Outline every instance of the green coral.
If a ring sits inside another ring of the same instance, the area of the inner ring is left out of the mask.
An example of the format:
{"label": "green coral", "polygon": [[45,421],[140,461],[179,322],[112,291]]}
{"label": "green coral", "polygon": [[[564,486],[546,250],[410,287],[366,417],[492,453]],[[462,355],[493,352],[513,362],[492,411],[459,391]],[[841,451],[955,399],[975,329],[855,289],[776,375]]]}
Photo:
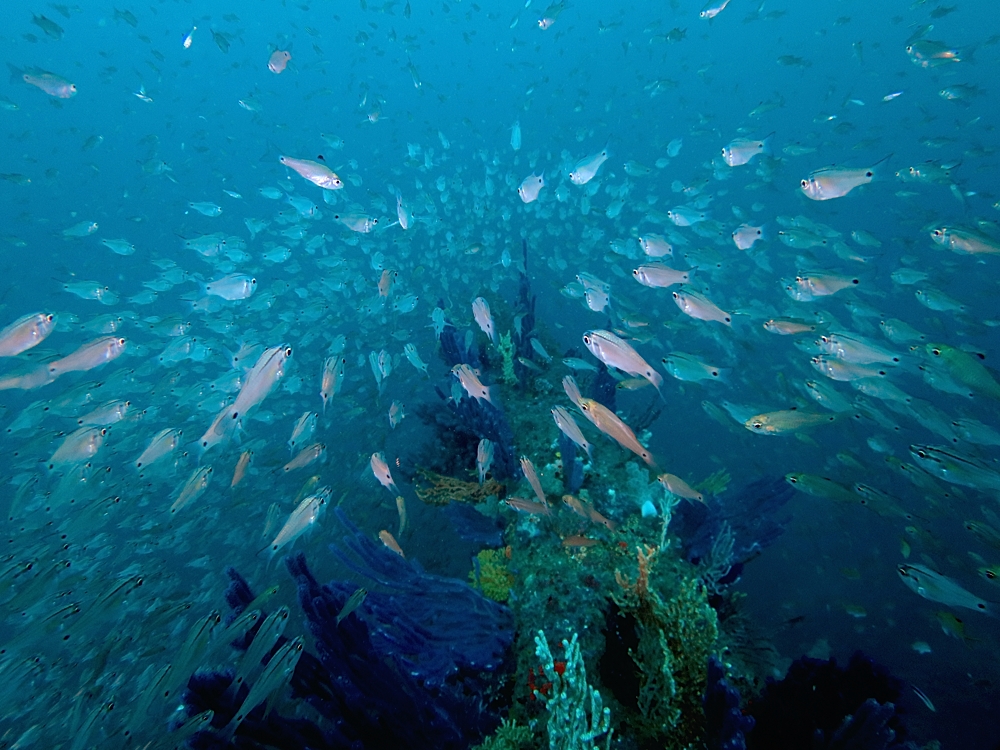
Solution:
{"label": "green coral", "polygon": [[622,575],[618,577],[625,594],[614,598],[622,612],[635,618],[638,645],[630,654],[639,674],[639,691],[636,702],[639,715],[629,722],[639,736],[650,742],[661,743],[668,750],[678,750],[698,745],[704,730],[704,716],[701,702],[707,673],[707,659],[714,650],[718,635],[717,615],[709,604],[706,590],[696,578],[682,577],[675,593],[665,602],[648,583],[654,558],[659,553],[655,547],[647,547],[645,554],[640,551],[638,578],[634,584]]}
{"label": "green coral", "polygon": [[594,740],[606,734],[605,747],[609,747],[613,733],[610,729],[610,709],[603,707],[600,692],[588,684],[584,662],[580,650],[577,634],[573,633],[572,640],[562,640],[565,657],[564,667],[561,671],[557,669],[544,633],[540,629],[535,639],[537,657],[541,660],[544,673],[553,686],[548,697],[537,690],[534,696],[544,703],[548,711],[547,731],[550,750],[590,750],[595,747]]}
{"label": "green coral", "polygon": [[476,557],[477,563],[469,575],[473,587],[478,589],[487,597],[498,602],[507,602],[510,596],[511,588],[514,584],[515,578],[508,568],[508,561],[505,550],[485,549],[479,552]]}
{"label": "green coral", "polygon": [[502,356],[502,372],[501,381],[512,385],[518,382],[514,367],[514,351],[515,351],[510,332],[507,332],[500,335],[498,348]]}
{"label": "green coral", "polygon": [[481,744],[475,746],[470,750],[527,750],[533,745],[533,732],[527,727],[519,725],[515,722],[505,719],[492,736],[488,738]]}

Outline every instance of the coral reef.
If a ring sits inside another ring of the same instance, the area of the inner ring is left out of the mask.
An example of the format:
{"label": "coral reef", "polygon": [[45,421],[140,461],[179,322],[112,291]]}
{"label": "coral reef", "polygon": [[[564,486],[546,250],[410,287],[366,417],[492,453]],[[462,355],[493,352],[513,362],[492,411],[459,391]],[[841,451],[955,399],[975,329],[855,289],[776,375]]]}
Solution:
{"label": "coral reef", "polygon": [[418,467],[416,473],[419,479],[414,489],[419,499],[425,503],[432,505],[446,505],[451,502],[480,503],[492,496],[502,499],[505,494],[505,486],[490,477],[481,485],[477,482],[467,482]]}
{"label": "coral reef", "polygon": [[803,657],[792,664],[782,681],[769,679],[760,696],[749,703],[748,712],[755,720],[754,728],[747,736],[748,750],[791,750],[806,747],[822,750],[883,750],[888,747],[900,750],[913,746],[903,742],[907,735],[900,712],[894,707],[903,684],[886,670],[858,652],[852,656],[846,668],[839,667],[834,659],[827,661]]}
{"label": "coral reef", "polygon": [[[253,711],[237,730],[233,740],[239,747],[322,748],[431,747],[465,749],[498,726],[500,694],[514,632],[511,611],[485,598],[461,581],[427,574],[412,563],[376,545],[337,512],[346,531],[331,549],[350,577],[319,586],[301,554],[286,559],[287,568],[298,585],[299,600],[318,654],[303,653],[291,677],[292,697],[307,702],[326,719],[321,729],[307,720],[286,718],[275,711]],[[191,682],[184,701],[190,715],[209,709],[215,712],[214,727],[227,725],[244,695],[230,696],[227,690],[233,678],[231,673],[200,673]],[[197,748],[226,747],[229,738],[216,732],[202,731],[192,745]],[[231,601],[245,608],[252,594],[243,581],[230,587]],[[369,590],[362,603],[348,615],[340,616],[360,584]]]}
{"label": "coral reef", "polygon": [[508,601],[515,577],[508,567],[511,554],[510,546],[503,549],[485,549],[480,551],[473,560],[473,568],[469,576],[471,584],[485,596],[497,602],[504,603]]}
{"label": "coral reef", "polygon": [[706,718],[706,743],[709,750],[746,750],[746,736],[754,726],[754,719],[743,714],[740,708],[740,695],[737,689],[728,682],[723,664],[714,656],[709,659],[707,673],[707,684],[704,700],[704,707]]}
{"label": "coral reef", "polygon": [[548,695],[536,690],[535,697],[542,702],[548,712],[547,733],[550,750],[589,750],[595,747],[594,740],[605,735],[605,746],[609,748],[612,737],[610,729],[610,709],[603,706],[600,692],[588,684],[585,666],[576,634],[569,640],[562,640],[565,660],[561,669],[557,669],[544,632],[540,630],[535,639],[537,657],[541,660],[542,670],[552,685]]}
{"label": "coral reef", "polygon": [[498,345],[498,349],[502,358],[502,369],[501,382],[511,385],[517,384],[518,378],[515,370],[514,349],[514,345],[511,338],[510,332],[501,333]]}

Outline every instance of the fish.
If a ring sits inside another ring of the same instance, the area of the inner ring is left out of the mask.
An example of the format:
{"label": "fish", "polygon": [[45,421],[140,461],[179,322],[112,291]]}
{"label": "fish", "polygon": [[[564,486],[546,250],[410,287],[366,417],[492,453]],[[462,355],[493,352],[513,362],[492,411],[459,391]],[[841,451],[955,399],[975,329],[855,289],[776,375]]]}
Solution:
{"label": "fish", "polygon": [[479,483],[481,485],[485,482],[486,476],[490,469],[493,461],[494,453],[494,446],[493,442],[486,438],[482,438],[478,443],[476,464]]}
{"label": "fish", "polygon": [[395,496],[398,496],[400,493],[393,479],[388,465],[382,452],[376,452],[371,455],[370,463],[371,469],[376,479]]}
{"label": "fish", "polygon": [[169,510],[171,514],[176,513],[203,495],[207,489],[214,471],[212,465],[195,468],[184,483],[180,485],[176,493],[176,497]]}
{"label": "fish", "polygon": [[590,182],[596,175],[600,167],[606,162],[610,155],[610,151],[607,145],[602,150],[577,162],[569,174],[569,178],[572,183],[576,185],[584,185]]}
{"label": "fish", "polygon": [[744,138],[736,138],[721,150],[724,162],[730,167],[742,166],[750,162],[756,156],[762,154],[771,154],[771,139],[775,133],[771,133],[762,140],[755,140]]}
{"label": "fish", "polygon": [[647,234],[639,237],[640,245],[643,251],[647,256],[656,258],[674,254],[671,244],[665,238],[660,235],[654,234]]}
{"label": "fish", "polygon": [[698,320],[722,323],[727,326],[732,326],[732,315],[724,311],[704,295],[691,289],[683,287],[681,289],[672,293],[672,297],[681,311],[690,317]]}
{"label": "fish", "polygon": [[495,343],[495,330],[493,320],[488,302],[482,297],[476,297],[472,303],[472,310],[475,321],[483,332],[487,335],[491,343]]}
{"label": "fish", "polygon": [[585,451],[589,459],[592,459],[592,445],[587,441],[579,427],[568,410],[560,406],[556,406],[551,409],[551,413],[558,428],[574,443]]}
{"label": "fish", "polygon": [[245,274],[231,274],[204,285],[204,294],[219,297],[228,301],[237,301],[249,298],[257,288],[257,280]]}
{"label": "fish", "polygon": [[363,603],[368,593],[367,589],[358,587],[348,598],[338,614],[336,618],[336,624],[338,625],[352,613],[356,611]]}
{"label": "fish", "polygon": [[55,327],[56,319],[52,313],[28,313],[0,330],[0,357],[15,357],[33,348],[41,343],[51,334]]}
{"label": "fish", "polygon": [[974,456],[963,454],[949,447],[941,447],[922,444],[912,444],[909,451],[919,467],[928,473],[950,483],[977,489],[1000,491],[1000,464],[982,461]]}
{"label": "fish", "polygon": [[533,173],[525,178],[517,189],[518,195],[523,203],[529,204],[537,200],[540,192],[546,185],[543,175],[537,175]]}
{"label": "fish", "polygon": [[890,154],[869,167],[859,168],[852,168],[832,166],[813,171],[800,182],[801,191],[810,199],[816,201],[824,201],[843,197],[859,186],[871,183],[877,176],[881,168],[891,156]]}
{"label": "fish", "polygon": [[242,452],[236,464],[230,485],[230,489],[235,489],[245,478],[253,460],[254,454],[253,450],[247,449]]}
{"label": "fish", "polygon": [[326,456],[326,445],[322,443],[314,443],[302,448],[301,451],[282,467],[282,471],[285,473],[302,468],[305,468],[319,461],[323,461]]}
{"label": "fish", "polygon": [[539,478],[532,462],[525,456],[520,456],[520,466],[525,477],[535,494],[541,504],[547,505],[547,499]]}
{"label": "fish", "polygon": [[731,0],[710,0],[712,1],[699,12],[699,17],[706,20],[711,21],[717,16],[726,8],[730,1]]}
{"label": "fish", "polygon": [[990,398],[1000,400],[1000,384],[982,362],[985,358],[980,355],[972,354],[948,345],[940,343],[929,343],[924,346],[927,354],[945,370],[954,380],[967,386],[974,391]]}
{"label": "fish", "polygon": [[732,232],[732,236],[734,243],[739,250],[749,250],[758,242],[764,239],[764,226],[755,226],[745,223]]}
{"label": "fish", "polygon": [[324,487],[318,492],[303,499],[292,512],[276,536],[267,548],[272,558],[282,548],[292,543],[300,536],[317,523],[320,513],[328,503],[333,490],[329,487]]}
{"label": "fish", "polygon": [[82,427],[66,436],[48,461],[47,466],[50,471],[61,469],[83,463],[95,456],[103,444],[107,432],[106,428],[88,427]]}
{"label": "fish", "polygon": [[346,358],[341,357],[330,357],[325,360],[321,377],[321,381],[320,394],[323,405],[323,409],[324,415],[330,399],[337,394],[342,386],[346,362]]}
{"label": "fish", "polygon": [[667,492],[682,498],[704,503],[704,495],[690,486],[687,482],[673,474],[667,473],[658,475],[657,479]]}
{"label": "fish", "polygon": [[777,435],[835,422],[838,418],[837,414],[825,414],[802,411],[794,409],[758,414],[753,416],[744,423],[745,428],[757,434]]}
{"label": "fish", "polygon": [[280,50],[275,50],[270,56],[267,63],[267,67],[269,71],[275,74],[281,74],[286,68],[288,63],[291,59],[291,52]]}
{"label": "fish", "polygon": [[475,372],[467,365],[462,363],[452,367],[452,372],[468,395],[477,400],[484,400],[492,404],[492,398],[490,389],[481,382]]}
{"label": "fish", "polygon": [[1000,254],[1000,241],[979,232],[955,227],[936,227],[930,233],[932,240],[937,244],[947,248],[956,253],[971,255],[993,255]]}
{"label": "fish", "polygon": [[991,604],[964,589],[951,579],[922,565],[912,564],[899,564],[897,570],[900,580],[910,589],[925,599],[951,606],[966,608],[994,616],[996,616],[995,609]]}
{"label": "fish", "polygon": [[344,186],[342,180],[324,164],[314,161],[286,156],[279,156],[280,163],[289,168],[311,183],[326,190],[341,190]]}
{"label": "fish", "polygon": [[70,372],[78,372],[89,371],[114,360],[121,356],[126,349],[127,343],[125,338],[111,336],[99,338],[83,345],[75,351],[65,357],[52,361],[47,367],[49,377],[56,378]]}
{"label": "fish", "polygon": [[177,428],[166,428],[155,434],[148,445],[132,464],[138,470],[148,469],[155,462],[169,455],[180,445],[180,441],[184,430]]}
{"label": "fish", "polygon": [[21,73],[20,78],[26,83],[39,89],[45,93],[57,99],[69,99],[77,95],[78,89],[75,84],[60,76],[40,69],[29,69]]}
{"label": "fish", "polygon": [[640,356],[630,344],[609,331],[599,329],[586,331],[583,336],[583,342],[594,356],[605,364],[632,375],[643,377],[659,390],[662,384],[662,376]]}
{"label": "fish", "polygon": [[817,327],[816,325],[794,320],[784,319],[769,319],[763,323],[764,329],[771,333],[778,335],[797,335],[815,331]]}
{"label": "fish", "polygon": [[633,452],[649,465],[655,467],[655,462],[651,453],[645,447],[640,444],[633,431],[612,411],[598,402],[588,398],[580,397],[579,402],[579,407],[586,417],[602,432],[616,442],[622,447]]}
{"label": "fish", "polygon": [[405,554],[393,535],[388,530],[381,530],[378,535],[380,540],[386,548],[400,556],[405,558]]}
{"label": "fish", "polygon": [[552,514],[551,508],[548,505],[518,497],[511,497],[504,500],[504,504],[517,512],[529,515],[543,515],[548,516]]}
{"label": "fish", "polygon": [[639,266],[633,270],[633,277],[642,285],[654,288],[668,288],[675,285],[689,283],[693,271],[684,271],[676,270],[662,263],[647,263]]}
{"label": "fish", "polygon": [[662,359],[665,370],[675,379],[688,382],[695,382],[704,380],[724,382],[728,380],[729,370],[708,364],[689,354],[675,351]]}

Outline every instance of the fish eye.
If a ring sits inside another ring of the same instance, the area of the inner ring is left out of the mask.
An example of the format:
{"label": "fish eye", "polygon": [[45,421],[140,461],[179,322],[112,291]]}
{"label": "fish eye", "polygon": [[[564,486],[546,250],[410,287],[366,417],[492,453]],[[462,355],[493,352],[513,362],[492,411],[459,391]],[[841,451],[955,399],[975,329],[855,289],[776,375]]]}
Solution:
{"label": "fish eye", "polygon": [[907,569],[903,566],[899,566],[898,571],[901,576],[908,576],[909,574]]}
{"label": "fish eye", "polygon": [[763,423],[759,421],[752,423],[753,430],[754,429],[758,429],[758,430],[763,428]]}
{"label": "fish eye", "polygon": [[802,179],[801,182],[801,186],[802,188],[806,188],[807,187],[809,183],[808,180],[804,179]]}
{"label": "fish eye", "polygon": [[991,570],[987,570],[986,572],[985,570],[985,575],[988,579],[993,580],[997,578],[996,574]]}
{"label": "fish eye", "polygon": [[932,354],[936,356],[940,356],[941,352],[940,348],[935,348],[931,350]]}
{"label": "fish eye", "polygon": [[977,608],[981,610],[985,610],[986,609],[986,605],[984,603],[980,602],[978,603],[977,604]]}
{"label": "fish eye", "polygon": [[917,455],[918,457],[926,459],[928,457],[927,456],[926,452],[922,450],[917,450]]}
{"label": "fish eye", "polygon": [[292,348],[288,346],[285,350],[285,356],[287,357],[291,356],[292,352]]}

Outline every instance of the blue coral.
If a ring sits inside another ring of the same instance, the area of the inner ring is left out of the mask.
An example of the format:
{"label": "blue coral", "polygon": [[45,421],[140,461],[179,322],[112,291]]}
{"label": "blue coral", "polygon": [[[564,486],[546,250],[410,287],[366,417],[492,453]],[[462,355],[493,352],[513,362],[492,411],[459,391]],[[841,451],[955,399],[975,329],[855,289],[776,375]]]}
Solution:
{"label": "blue coral", "polygon": [[707,677],[707,686],[704,698],[704,708],[706,716],[706,743],[709,750],[746,750],[746,737],[754,726],[754,719],[742,713],[740,706],[740,695],[738,690],[728,682],[722,663],[713,656],[709,658]]}

